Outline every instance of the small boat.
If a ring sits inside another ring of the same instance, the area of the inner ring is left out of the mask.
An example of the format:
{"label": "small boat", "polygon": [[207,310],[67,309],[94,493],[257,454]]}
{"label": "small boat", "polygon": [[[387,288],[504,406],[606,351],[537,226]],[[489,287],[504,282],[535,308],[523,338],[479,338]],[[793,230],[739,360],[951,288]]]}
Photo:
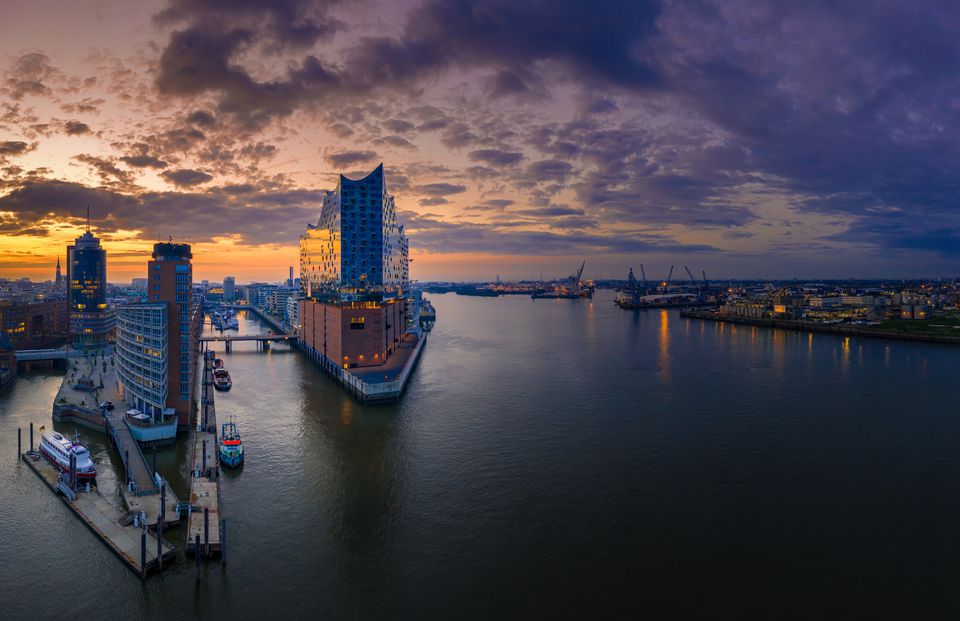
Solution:
{"label": "small boat", "polygon": [[41,431],[40,451],[59,471],[65,472],[70,470],[71,454],[76,458],[76,475],[78,480],[91,480],[96,478],[96,469],[88,450],[75,438],[73,442],[58,432]]}
{"label": "small boat", "polygon": [[240,435],[234,422],[230,421],[222,425],[221,436],[219,442],[219,459],[225,465],[231,467],[236,467],[242,464],[244,460],[244,450]]}
{"label": "small boat", "polygon": [[224,368],[224,364],[223,360],[219,358],[215,358],[213,362],[213,368],[216,369]]}
{"label": "small boat", "polygon": [[232,386],[232,381],[229,372],[223,367],[214,369],[213,374],[214,388],[223,391],[229,390]]}
{"label": "small boat", "polygon": [[231,317],[226,320],[224,330],[239,330],[239,323],[236,317]]}

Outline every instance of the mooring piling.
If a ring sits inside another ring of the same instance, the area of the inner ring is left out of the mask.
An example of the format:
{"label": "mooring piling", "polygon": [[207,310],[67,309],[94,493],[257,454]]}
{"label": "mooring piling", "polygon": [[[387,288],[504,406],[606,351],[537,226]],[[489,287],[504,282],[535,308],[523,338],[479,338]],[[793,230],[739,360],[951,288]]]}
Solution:
{"label": "mooring piling", "polygon": [[145,529],[141,531],[141,578],[142,580],[146,578],[146,531]]}
{"label": "mooring piling", "polygon": [[204,506],[204,556],[210,556],[209,541],[209,508]]}

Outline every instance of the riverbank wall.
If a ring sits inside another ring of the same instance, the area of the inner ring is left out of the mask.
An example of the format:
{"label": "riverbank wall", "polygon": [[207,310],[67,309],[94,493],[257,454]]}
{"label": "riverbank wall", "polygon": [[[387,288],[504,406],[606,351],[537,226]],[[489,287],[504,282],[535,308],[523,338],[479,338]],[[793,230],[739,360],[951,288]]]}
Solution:
{"label": "riverbank wall", "polygon": [[[339,383],[354,397],[364,403],[370,403],[398,401],[405,389],[412,372],[418,361],[426,342],[426,333],[418,335],[416,343],[412,345],[407,356],[398,372],[393,379],[378,381],[369,381],[334,362],[298,338],[298,345],[302,352],[324,371]],[[398,353],[404,351],[398,348]]]}

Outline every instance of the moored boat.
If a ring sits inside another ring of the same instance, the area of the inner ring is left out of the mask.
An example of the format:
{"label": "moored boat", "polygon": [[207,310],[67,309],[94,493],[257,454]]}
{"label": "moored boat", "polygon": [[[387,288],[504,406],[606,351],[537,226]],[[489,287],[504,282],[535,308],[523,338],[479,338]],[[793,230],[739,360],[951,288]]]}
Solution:
{"label": "moored boat", "polygon": [[236,425],[232,420],[222,425],[219,443],[219,459],[225,466],[236,467],[242,464],[244,460],[244,449],[240,435]]}
{"label": "moored boat", "polygon": [[70,470],[71,454],[76,458],[76,475],[78,480],[91,480],[96,478],[96,469],[88,450],[79,442],[70,440],[58,432],[41,431],[40,451],[59,471],[65,472]]}
{"label": "moored boat", "polygon": [[214,388],[223,391],[229,390],[232,386],[232,381],[229,372],[223,367],[214,369],[213,374]]}

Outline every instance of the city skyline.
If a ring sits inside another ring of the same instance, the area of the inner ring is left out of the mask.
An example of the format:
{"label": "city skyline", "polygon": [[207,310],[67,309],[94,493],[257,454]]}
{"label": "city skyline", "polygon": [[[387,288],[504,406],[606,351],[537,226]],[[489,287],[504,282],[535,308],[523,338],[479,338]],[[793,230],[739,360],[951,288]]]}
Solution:
{"label": "city skyline", "polygon": [[949,109],[957,90],[951,60],[959,51],[950,27],[957,17],[951,8],[876,4],[858,14],[839,7],[762,3],[593,3],[586,13],[579,3],[421,2],[216,2],[156,1],[133,4],[104,0],[96,10],[51,0],[10,7],[0,30],[0,276],[46,279],[66,243],[83,233],[88,204],[93,229],[110,253],[110,282],[130,281],[153,243],[171,238],[194,246],[197,279],[279,280],[297,260],[297,236],[320,213],[323,192],[333,189],[339,172],[359,179],[383,161],[412,245],[411,279],[426,280],[562,277],[587,257],[587,274],[623,278],[631,265],[690,265],[717,277],[810,278],[954,276],[960,236],[953,176],[959,149],[947,139],[956,123]]}

